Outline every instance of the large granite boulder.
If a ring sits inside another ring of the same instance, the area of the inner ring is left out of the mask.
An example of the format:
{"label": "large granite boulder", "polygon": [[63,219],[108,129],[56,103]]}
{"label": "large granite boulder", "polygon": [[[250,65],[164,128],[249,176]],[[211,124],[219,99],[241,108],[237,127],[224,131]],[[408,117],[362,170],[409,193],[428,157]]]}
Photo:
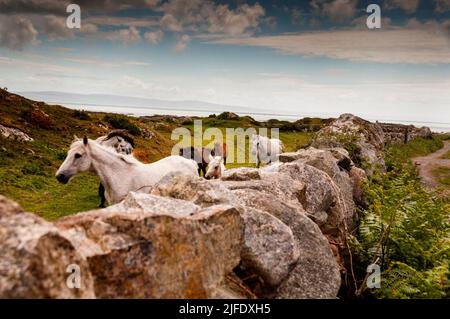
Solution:
{"label": "large granite boulder", "polygon": [[213,182],[222,185],[231,190],[244,189],[248,189],[257,190],[265,193],[266,194],[273,194],[278,198],[293,205],[301,206],[302,207],[307,204],[306,195],[306,185],[298,180],[291,178],[288,174],[284,174],[277,171],[269,171],[261,169],[258,174],[258,178],[253,179],[249,178],[242,181],[238,181],[227,179],[220,181],[215,181]]}
{"label": "large granite boulder", "polygon": [[333,180],[324,172],[312,166],[297,161],[280,165],[279,169],[280,173],[288,174],[291,178],[307,185],[306,190],[306,204],[304,208],[312,219],[316,222],[324,234],[332,236],[336,238],[341,238],[345,228],[344,224],[347,210],[344,201],[340,192]]}
{"label": "large granite boulder", "polygon": [[245,167],[240,167],[242,168],[237,168],[229,169],[224,171],[222,176],[221,179],[225,181],[241,181],[254,180],[261,179],[260,173],[260,169]]}
{"label": "large granite boulder", "polygon": [[213,205],[205,209],[189,202],[139,193],[130,193],[124,201],[105,209],[79,214],[62,219],[56,224],[83,255],[93,276],[95,293],[101,298],[205,298],[216,296],[221,283],[226,275],[232,271],[239,263],[244,231],[242,219],[239,212],[231,205]]}
{"label": "large granite boulder", "polygon": [[[296,159],[296,163],[303,163],[316,168],[326,173],[331,179],[330,183],[338,197],[338,201],[340,201],[343,206],[346,225],[348,229],[356,229],[358,220],[353,195],[354,186],[348,172],[351,171],[352,162],[348,155],[344,149],[318,149],[311,147],[306,149],[302,149],[290,156]],[[309,180],[308,187],[312,187],[315,182],[314,180]]]}
{"label": "large granite boulder", "polygon": [[261,280],[262,287],[274,287],[280,284],[282,280],[286,277],[295,265],[299,257],[299,253],[296,240],[290,228],[278,219],[265,211],[251,208],[246,208],[242,215],[245,222],[245,238],[241,255],[242,261],[240,267],[242,272],[247,276],[257,275]]}
{"label": "large granite boulder", "polygon": [[322,233],[318,226],[297,206],[293,206],[282,201],[273,195],[250,189],[240,189],[232,191],[244,205],[255,209],[264,210],[276,217],[284,223],[289,226],[295,239],[298,251],[298,257],[296,262],[291,269],[288,276],[286,276],[281,284],[273,290],[266,289],[262,291],[265,297],[270,297],[294,299],[303,298],[335,298],[341,285],[340,268],[334,256],[327,239]]}
{"label": "large granite boulder", "polygon": [[0,124],[0,137],[1,137],[12,140],[22,142],[31,142],[34,140],[30,136],[18,129],[4,126]]}
{"label": "large granite boulder", "polygon": [[291,229],[275,217],[262,210],[254,209],[243,205],[236,196],[219,181],[210,181],[200,178],[196,179],[186,176],[179,176],[169,179],[164,179],[155,186],[151,193],[163,196],[169,196],[178,199],[188,200],[202,207],[208,207],[213,204],[227,204],[237,208],[240,212],[243,219],[245,231],[241,254],[241,267],[244,273],[257,275],[263,281],[263,285],[274,286],[280,283],[292,268],[298,257],[297,247]]}
{"label": "large granite boulder", "polygon": [[[88,265],[74,246],[54,225],[33,214],[24,212],[20,206],[0,195],[0,298],[94,298],[93,280],[90,274]],[[70,275],[78,275],[78,279]]]}
{"label": "large granite boulder", "polygon": [[369,174],[373,173],[375,169],[385,170],[385,165],[383,156],[383,152],[386,143],[382,127],[377,123],[372,123],[351,114],[344,114],[319,131],[312,144],[313,147],[322,149],[340,147],[347,149],[351,154],[352,160],[359,166],[364,167]]}

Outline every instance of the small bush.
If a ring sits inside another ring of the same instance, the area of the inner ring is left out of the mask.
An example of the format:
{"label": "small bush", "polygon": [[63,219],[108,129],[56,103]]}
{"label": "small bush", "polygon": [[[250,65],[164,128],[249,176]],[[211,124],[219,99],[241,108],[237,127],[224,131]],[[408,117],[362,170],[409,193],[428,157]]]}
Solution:
{"label": "small bush", "polygon": [[46,114],[46,113],[39,109],[35,109],[31,111],[26,111],[22,112],[22,118],[23,118],[32,124],[41,128],[46,129],[51,129],[53,126],[53,122],[50,116]]}
{"label": "small bush", "polygon": [[76,118],[80,120],[90,120],[90,116],[89,116],[88,112],[87,112],[83,110],[76,110],[72,113],[72,117]]}
{"label": "small bush", "polygon": [[139,127],[129,121],[126,117],[117,115],[105,115],[103,119],[104,121],[109,123],[113,128],[119,129],[123,129],[127,130],[130,134],[135,135],[140,135],[141,131],[140,131]]}
{"label": "small bush", "polygon": [[225,120],[239,120],[239,116],[237,114],[230,112],[223,112],[217,116],[218,119]]}

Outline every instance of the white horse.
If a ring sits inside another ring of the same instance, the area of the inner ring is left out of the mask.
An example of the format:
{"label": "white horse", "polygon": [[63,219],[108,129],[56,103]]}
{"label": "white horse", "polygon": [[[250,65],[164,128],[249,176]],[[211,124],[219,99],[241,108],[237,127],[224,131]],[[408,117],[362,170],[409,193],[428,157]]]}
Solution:
{"label": "white horse", "polygon": [[208,167],[207,172],[205,175],[206,180],[207,179],[217,179],[221,178],[222,175],[226,168],[224,164],[224,158],[221,156],[216,156],[213,158],[210,154],[209,159],[209,163]]}
{"label": "white horse", "polygon": [[113,148],[109,147],[105,147],[94,141],[84,137],[83,140],[77,140],[71,145],[66,158],[56,173],[56,177],[59,182],[65,184],[74,176],[82,172],[90,171],[96,174],[105,188],[105,194],[107,201],[111,204],[117,203],[124,199],[129,192],[147,192],[163,177],[169,173],[177,172],[194,177],[198,177],[197,169],[197,165],[194,161],[178,156],[170,156],[156,162],[149,164],[144,164],[140,162],[131,155],[125,155],[115,152]]}
{"label": "white horse", "polygon": [[[129,135],[127,131],[122,129],[117,129],[112,131],[107,135],[99,137],[95,141],[103,146],[110,147],[118,153],[123,154],[129,155],[133,153],[135,145],[133,138]],[[100,199],[100,203],[99,207],[104,208],[106,203],[105,190],[104,186],[100,183],[99,187],[98,192]],[[75,135],[74,138],[78,139]]]}
{"label": "white horse", "polygon": [[282,141],[278,139],[273,138],[271,139],[265,136],[253,135],[251,141],[251,153],[256,156],[256,167],[260,168],[260,163],[262,162],[266,164],[273,162],[278,160],[278,156],[282,153],[284,147]]}

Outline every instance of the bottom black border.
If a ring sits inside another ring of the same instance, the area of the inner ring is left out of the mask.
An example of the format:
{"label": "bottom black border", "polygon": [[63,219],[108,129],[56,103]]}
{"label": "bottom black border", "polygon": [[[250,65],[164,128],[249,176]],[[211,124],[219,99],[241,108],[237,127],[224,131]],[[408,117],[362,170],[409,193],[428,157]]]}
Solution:
{"label": "bottom black border", "polygon": [[[375,316],[379,318],[388,317],[391,310],[399,311],[402,317],[416,315],[424,311],[432,311],[436,314],[440,313],[440,307],[444,314],[448,312],[450,304],[450,300],[377,300],[363,301],[321,300],[174,300],[0,300],[0,308],[2,312],[18,315],[25,314],[45,315],[45,319],[49,317],[65,318],[69,317],[80,318],[98,316],[98,318],[117,317],[126,319],[143,318],[173,318],[177,319],[226,318],[310,318],[325,317],[334,318],[338,315],[346,318],[364,318],[370,316]],[[191,312],[194,308],[198,313],[184,313],[187,305]],[[210,315],[206,312],[211,308]]]}

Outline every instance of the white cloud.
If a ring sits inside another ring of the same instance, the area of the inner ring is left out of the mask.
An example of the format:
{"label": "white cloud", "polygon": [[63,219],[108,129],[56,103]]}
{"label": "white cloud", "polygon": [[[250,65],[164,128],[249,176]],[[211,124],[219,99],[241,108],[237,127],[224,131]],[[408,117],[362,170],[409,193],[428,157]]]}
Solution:
{"label": "white cloud", "polygon": [[28,60],[25,60],[0,56],[0,65],[3,65],[5,67],[10,67],[24,69],[28,71],[31,69],[41,69],[47,71],[66,73],[79,73],[80,71],[79,69],[60,65],[56,64],[41,62],[36,62]]}
{"label": "white cloud", "polygon": [[222,44],[235,45],[244,45],[260,47],[269,47],[286,54],[296,54],[313,57],[325,57],[355,61],[388,63],[431,64],[450,63],[450,43],[444,32],[445,24],[429,23],[405,28],[388,28],[380,30],[346,29],[339,30],[321,31],[256,37],[219,39],[211,42]]}
{"label": "white cloud", "polygon": [[185,50],[189,42],[191,41],[191,37],[189,35],[185,34],[178,39],[178,40],[175,46],[175,51],[177,52],[181,52]]}
{"label": "white cloud", "polygon": [[161,6],[158,10],[164,14],[161,20],[161,29],[176,32],[196,32],[223,33],[231,35],[237,35],[246,32],[256,30],[262,21],[265,14],[264,8],[256,2],[254,5],[240,4],[234,9],[225,4],[217,4],[210,0],[170,0]]}
{"label": "white cloud", "polygon": [[130,44],[138,42],[140,39],[140,34],[139,30],[135,27],[130,27],[130,28],[118,30],[117,31],[105,32],[100,36],[103,38],[113,41],[119,41],[125,44]]}
{"label": "white cloud", "polygon": [[409,14],[415,13],[419,5],[419,0],[386,0],[384,3],[384,8],[387,10],[400,9]]}
{"label": "white cloud", "polygon": [[118,67],[122,64],[95,59],[88,58],[90,59],[83,58],[71,57],[67,57],[63,60],[70,62],[79,64],[92,65],[98,66],[101,67],[109,67],[107,68],[114,67]]}
{"label": "white cloud", "polygon": [[159,25],[159,23],[157,19],[153,17],[138,18],[126,17],[102,16],[93,16],[87,18],[83,20],[83,23],[88,23],[98,25],[116,26],[139,27],[153,27]]}
{"label": "white cloud", "polygon": [[161,30],[157,30],[159,31],[147,32],[144,34],[144,38],[150,43],[152,44],[156,44],[160,42],[162,39],[164,35],[164,34]]}
{"label": "white cloud", "polygon": [[[66,14],[65,10],[68,4],[73,3],[71,0],[0,0],[0,12],[7,13],[20,13],[51,14],[64,15]],[[124,1],[108,0],[77,0],[76,3],[81,7],[84,12],[113,12],[131,8],[152,8],[159,4],[161,0],[127,0],[124,4]]]}
{"label": "white cloud", "polygon": [[183,28],[180,22],[171,14],[165,14],[162,18],[160,22],[160,23],[162,30],[176,32],[181,32]]}
{"label": "white cloud", "polygon": [[124,87],[134,88],[138,88],[143,90],[147,90],[150,86],[150,85],[139,79],[135,77],[126,75],[122,77],[121,84]]}
{"label": "white cloud", "polygon": [[35,28],[31,20],[25,17],[19,16],[10,16],[0,15],[0,47],[5,47],[12,50],[22,50],[26,45],[31,44],[37,44],[38,42],[37,38],[38,32]]}
{"label": "white cloud", "polygon": [[342,23],[347,21],[354,17],[356,12],[357,0],[311,0],[310,5],[312,12],[318,15],[326,17],[333,22],[338,23]]}
{"label": "white cloud", "polygon": [[138,61],[128,61],[124,63],[125,65],[138,66],[150,66],[150,64],[146,62]]}
{"label": "white cloud", "polygon": [[50,41],[64,39],[73,37],[74,33],[72,29],[67,28],[66,23],[66,19],[63,17],[59,17],[52,15],[42,17],[40,16],[36,16],[35,23],[44,35],[45,34]]}

